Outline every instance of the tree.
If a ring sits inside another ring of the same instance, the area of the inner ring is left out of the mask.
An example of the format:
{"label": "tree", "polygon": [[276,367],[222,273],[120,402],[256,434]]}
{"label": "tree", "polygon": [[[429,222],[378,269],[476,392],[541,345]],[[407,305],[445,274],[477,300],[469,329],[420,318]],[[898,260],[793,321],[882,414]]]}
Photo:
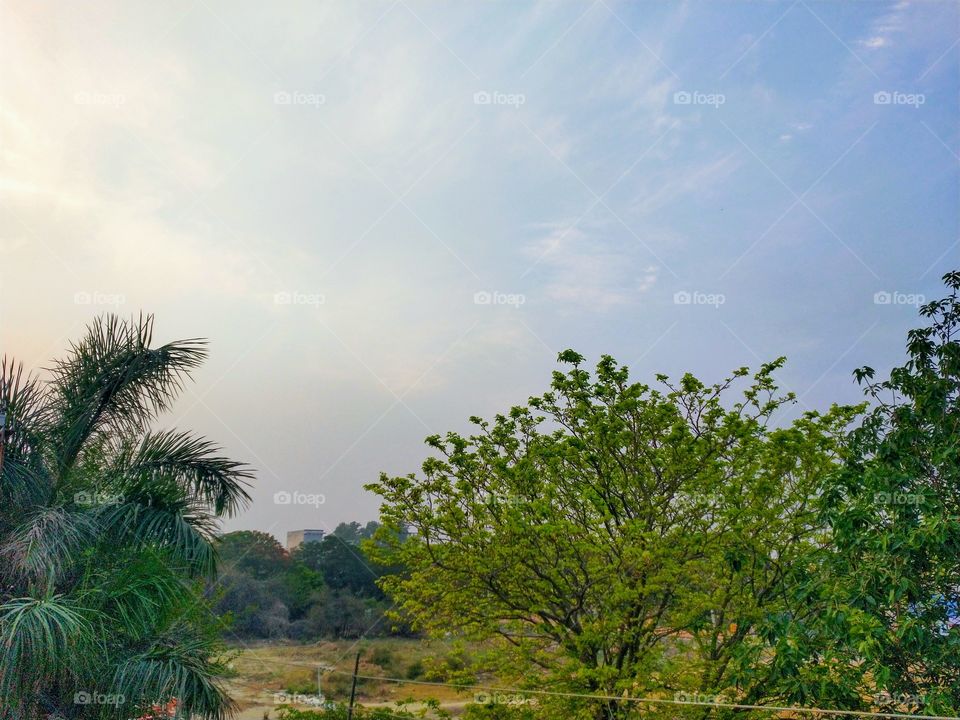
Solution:
{"label": "tree", "polygon": [[823,605],[814,622],[792,628],[792,636],[805,638],[805,662],[798,666],[807,677],[853,689],[872,698],[869,704],[940,714],[955,714],[960,708],[960,431],[960,272],[954,271],[943,278],[951,294],[924,306],[920,313],[931,324],[908,332],[907,363],[892,370],[886,380],[876,381],[872,367],[855,371],[874,407],[850,437],[849,457],[823,497],[822,514],[833,540],[832,549],[802,590]]}
{"label": "tree", "polygon": [[345,590],[358,595],[367,597],[382,598],[384,594],[375,582],[382,572],[367,556],[361,547],[349,543],[341,537],[335,535],[324,538],[320,543],[306,543],[293,550],[293,561],[321,574],[326,585],[333,590]]}
{"label": "tree", "polygon": [[5,359],[0,370],[0,411],[6,414],[0,469],[0,685],[4,718],[27,720],[46,716],[135,718],[153,704],[176,698],[183,713],[222,719],[232,704],[218,681],[225,669],[216,658],[219,649],[200,590],[200,581],[215,572],[214,534],[217,519],[235,512],[249,500],[243,484],[251,476],[245,466],[219,455],[215,445],[188,432],[151,429],[159,414],[170,407],[189,375],[206,358],[205,342],[193,339],[152,347],[153,317],[126,321],[110,315],[94,321],[83,338],[53,368],[49,383],[24,375],[22,367]]}
{"label": "tree", "polygon": [[353,521],[349,523],[342,522],[337,525],[332,534],[337,537],[348,543],[356,545],[360,543],[361,537],[362,527],[359,522]]}
{"label": "tree", "polygon": [[[490,421],[471,418],[478,431],[466,438],[454,432],[426,439],[436,455],[423,462],[423,476],[382,477],[369,487],[383,497],[378,561],[402,563],[410,572],[383,578],[382,584],[418,627],[441,634],[453,628],[477,639],[502,639],[500,672],[531,683],[560,690],[610,695],[690,692],[773,701],[768,685],[778,671],[766,640],[756,630],[771,618],[803,612],[784,589],[789,567],[820,541],[813,502],[840,451],[844,428],[856,414],[853,408],[833,408],[827,414],[808,413],[786,428],[770,429],[771,417],[793,397],[779,394],[772,376],[783,360],[763,366],[748,383],[746,369],[711,387],[686,374],[677,385],[658,375],[662,390],[629,381],[627,369],[605,355],[593,375],[580,367],[584,357],[567,350],[559,358],[573,369],[554,373],[550,391]],[[621,701],[578,703],[564,699],[560,717],[624,718],[633,706]],[[735,402],[725,402],[737,381],[748,384]],[[405,542],[398,539],[407,527],[414,529]]]}
{"label": "tree", "polygon": [[272,534],[259,531],[235,531],[224,535],[220,538],[217,547],[223,565],[261,580],[280,574],[290,566],[289,554]]}

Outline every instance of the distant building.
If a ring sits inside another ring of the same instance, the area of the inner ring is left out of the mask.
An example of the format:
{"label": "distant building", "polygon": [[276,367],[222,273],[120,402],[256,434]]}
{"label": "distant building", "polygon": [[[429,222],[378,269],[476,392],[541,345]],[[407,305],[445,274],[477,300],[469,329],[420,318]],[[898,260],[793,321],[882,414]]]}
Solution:
{"label": "distant building", "polygon": [[324,538],[324,531],[317,529],[305,529],[301,530],[289,531],[287,534],[287,547],[288,551],[292,551],[303,543],[314,542],[321,542]]}

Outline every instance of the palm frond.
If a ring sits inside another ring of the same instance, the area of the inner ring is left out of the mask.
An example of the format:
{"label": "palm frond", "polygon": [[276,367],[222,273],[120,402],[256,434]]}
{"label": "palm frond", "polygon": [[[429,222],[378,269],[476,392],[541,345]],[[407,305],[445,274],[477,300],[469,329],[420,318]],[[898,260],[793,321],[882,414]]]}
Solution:
{"label": "palm frond", "polygon": [[52,433],[57,442],[58,469],[62,474],[71,466],[86,442],[96,431],[108,429],[123,437],[132,431],[143,431],[158,412],[167,409],[180,392],[187,377],[206,357],[205,340],[187,339],[152,348],[153,316],[141,316],[136,320],[125,321],[112,314],[95,319],[88,329],[87,334],[80,342],[73,344],[67,357],[52,368],[53,376],[51,400],[57,419]]}
{"label": "palm frond", "polygon": [[5,417],[4,426],[0,428],[3,453],[0,467],[0,517],[6,509],[16,512],[44,501],[50,493],[51,483],[43,462],[43,436],[49,416],[44,403],[45,395],[43,388],[34,377],[25,376],[23,366],[5,357],[0,362],[0,411]]}
{"label": "palm frond", "polygon": [[118,453],[116,473],[135,485],[156,485],[171,480],[194,499],[211,505],[217,516],[233,515],[249,503],[250,497],[245,489],[252,474],[246,465],[216,454],[220,449],[207,440],[186,432],[167,431],[156,433],[147,433],[137,447],[129,447]]}
{"label": "palm frond", "polygon": [[6,535],[0,550],[0,558],[4,560],[5,571],[13,578],[38,584],[55,583],[66,567],[75,562],[81,552],[95,543],[100,530],[93,516],[86,509],[65,507],[48,507],[32,513]]}
{"label": "palm frond", "polygon": [[196,716],[213,720],[223,720],[233,711],[234,704],[219,681],[226,671],[223,665],[210,659],[213,649],[209,641],[204,638],[191,637],[185,633],[178,633],[173,637],[163,638],[144,651],[130,657],[120,664],[114,676],[113,685],[124,688],[130,700],[144,709],[155,703],[163,703],[175,697],[179,702],[179,709],[186,718]]}
{"label": "palm frond", "polygon": [[212,575],[216,568],[216,556],[213,547],[213,539],[217,528],[215,522],[200,508],[185,500],[173,500],[155,497],[149,498],[125,498],[124,502],[102,509],[106,530],[116,544],[134,549],[146,549],[170,555],[172,561],[183,564],[191,575]]}
{"label": "palm frond", "polygon": [[142,641],[166,625],[170,616],[194,601],[191,585],[177,572],[177,564],[158,553],[120,554],[117,563],[103,567],[86,579],[87,588],[82,594],[84,604],[95,607],[110,621],[111,625],[125,636],[135,642]]}
{"label": "palm frond", "polygon": [[96,643],[89,620],[77,606],[58,594],[40,599],[28,597],[11,599],[0,606],[0,694],[5,700],[21,698],[34,692],[34,686],[59,681],[75,673]]}

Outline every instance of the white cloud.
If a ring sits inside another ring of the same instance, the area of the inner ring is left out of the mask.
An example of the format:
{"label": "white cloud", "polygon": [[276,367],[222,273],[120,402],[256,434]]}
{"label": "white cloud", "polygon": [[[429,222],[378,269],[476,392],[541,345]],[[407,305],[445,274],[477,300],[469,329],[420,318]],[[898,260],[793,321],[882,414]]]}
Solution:
{"label": "white cloud", "polygon": [[537,272],[544,277],[541,291],[548,300],[588,310],[603,310],[636,302],[641,295],[649,291],[657,282],[659,270],[655,265],[643,265],[630,253],[616,248],[599,238],[567,223],[553,225],[551,232],[530,244],[524,249],[524,253],[537,263]]}

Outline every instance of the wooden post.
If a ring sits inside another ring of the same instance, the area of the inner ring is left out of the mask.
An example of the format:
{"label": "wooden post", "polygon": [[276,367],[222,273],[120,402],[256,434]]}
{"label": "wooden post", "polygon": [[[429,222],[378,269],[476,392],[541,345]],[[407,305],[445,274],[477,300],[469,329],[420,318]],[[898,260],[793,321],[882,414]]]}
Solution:
{"label": "wooden post", "polygon": [[352,720],[355,699],[355,695],[359,665],[361,653],[359,650],[356,655],[355,666],[352,681],[349,709],[348,710],[348,720]]}

